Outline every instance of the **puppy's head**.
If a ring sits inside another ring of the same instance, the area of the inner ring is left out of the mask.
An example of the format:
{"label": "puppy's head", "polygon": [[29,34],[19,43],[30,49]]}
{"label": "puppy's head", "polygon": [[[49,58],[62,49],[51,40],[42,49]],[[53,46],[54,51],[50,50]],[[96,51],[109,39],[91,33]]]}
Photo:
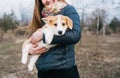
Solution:
{"label": "puppy's head", "polygon": [[55,16],[49,16],[45,18],[42,19],[42,20],[49,25],[47,26],[51,26],[50,27],[53,31],[54,34],[60,36],[60,35],[64,35],[67,29],[72,29],[73,25],[73,23],[71,19],[66,16],[61,15],[57,15]]}

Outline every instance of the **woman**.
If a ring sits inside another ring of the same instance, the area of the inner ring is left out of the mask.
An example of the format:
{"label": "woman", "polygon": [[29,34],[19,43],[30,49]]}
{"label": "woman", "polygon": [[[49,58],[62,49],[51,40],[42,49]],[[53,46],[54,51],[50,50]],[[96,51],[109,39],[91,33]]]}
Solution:
{"label": "woman", "polygon": [[[33,18],[31,24],[30,23],[29,29],[32,34],[34,31],[35,33],[30,37],[31,39],[31,43],[35,44],[30,50],[30,54],[41,54],[41,55],[38,60],[37,59],[36,65],[38,72],[38,78],[79,78],[79,75],[77,67],[75,61],[75,56],[74,45],[80,40],[81,34],[80,21],[79,16],[74,7],[68,4],[63,0],[35,0],[35,4]],[[42,32],[41,31],[35,32],[36,29],[40,28],[45,25],[44,24],[41,19],[42,18],[46,17],[50,15],[58,15],[56,14],[61,14],[67,16],[72,19],[73,23],[73,29],[71,30],[67,30],[67,32],[62,36],[54,36],[54,38],[51,44],[59,44],[59,46],[57,46],[48,50],[45,48],[36,49],[36,45],[37,47],[36,43],[45,38]]]}

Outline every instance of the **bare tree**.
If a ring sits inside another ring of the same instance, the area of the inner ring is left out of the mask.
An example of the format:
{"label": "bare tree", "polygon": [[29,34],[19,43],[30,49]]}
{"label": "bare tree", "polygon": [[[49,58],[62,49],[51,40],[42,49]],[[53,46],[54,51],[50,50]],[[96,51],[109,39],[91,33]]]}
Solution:
{"label": "bare tree", "polygon": [[88,9],[92,9],[93,5],[93,1],[95,0],[71,0],[73,5],[75,6],[77,10],[81,17],[81,24],[84,29],[84,25],[86,24],[84,24],[85,20],[85,16],[86,17],[88,13]]}

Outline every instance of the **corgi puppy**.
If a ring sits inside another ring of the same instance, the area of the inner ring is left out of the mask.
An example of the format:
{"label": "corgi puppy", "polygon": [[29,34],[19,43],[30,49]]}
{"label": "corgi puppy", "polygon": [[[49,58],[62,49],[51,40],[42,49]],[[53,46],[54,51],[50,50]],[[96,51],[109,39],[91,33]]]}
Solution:
{"label": "corgi puppy", "polygon": [[[44,34],[45,38],[45,42],[44,43],[42,39],[38,44],[38,47],[36,48],[46,47],[48,49],[55,46],[56,45],[51,45],[50,43],[52,42],[54,35],[60,36],[65,34],[66,30],[68,29],[72,29],[73,25],[73,23],[71,19],[66,16],[61,15],[58,15],[54,16],[49,16],[45,18],[41,19],[45,22],[45,25],[41,28],[40,28],[36,31],[42,31]],[[29,55],[29,50],[33,44],[30,43],[30,39],[26,40],[23,44],[22,49],[22,57],[21,61],[24,65],[25,64],[27,63],[28,53]],[[28,66],[28,70],[31,71],[32,71],[35,64],[35,63],[40,55],[31,55],[30,60]]]}

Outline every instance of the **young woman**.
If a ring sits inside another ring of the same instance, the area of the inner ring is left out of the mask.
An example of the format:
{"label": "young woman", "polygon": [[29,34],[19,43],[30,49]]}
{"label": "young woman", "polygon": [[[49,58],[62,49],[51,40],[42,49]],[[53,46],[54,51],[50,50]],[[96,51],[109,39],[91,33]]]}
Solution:
{"label": "young woman", "polygon": [[[36,32],[30,37],[31,39],[31,43],[35,44],[30,50],[30,54],[41,54],[41,55],[38,60],[37,59],[36,65],[38,72],[38,78],[79,78],[79,75],[75,60],[75,52],[74,47],[76,43],[80,40],[81,34],[80,21],[79,17],[80,18],[77,12],[74,7],[68,4],[63,0],[35,0],[35,5],[34,9],[33,18],[31,23],[29,27],[29,29],[31,33]],[[67,30],[67,32],[62,36],[54,36],[54,38],[51,44],[59,44],[59,46],[57,46],[48,50],[44,47],[39,49],[36,49],[36,45],[37,47],[36,43],[43,39],[44,39],[44,37],[42,31],[35,32],[36,30],[36,29],[40,28],[45,25],[44,24],[42,20],[40,19],[46,17],[50,15],[58,15],[56,14],[61,14],[65,16],[67,16],[72,19],[73,23],[73,29],[71,30]]]}

